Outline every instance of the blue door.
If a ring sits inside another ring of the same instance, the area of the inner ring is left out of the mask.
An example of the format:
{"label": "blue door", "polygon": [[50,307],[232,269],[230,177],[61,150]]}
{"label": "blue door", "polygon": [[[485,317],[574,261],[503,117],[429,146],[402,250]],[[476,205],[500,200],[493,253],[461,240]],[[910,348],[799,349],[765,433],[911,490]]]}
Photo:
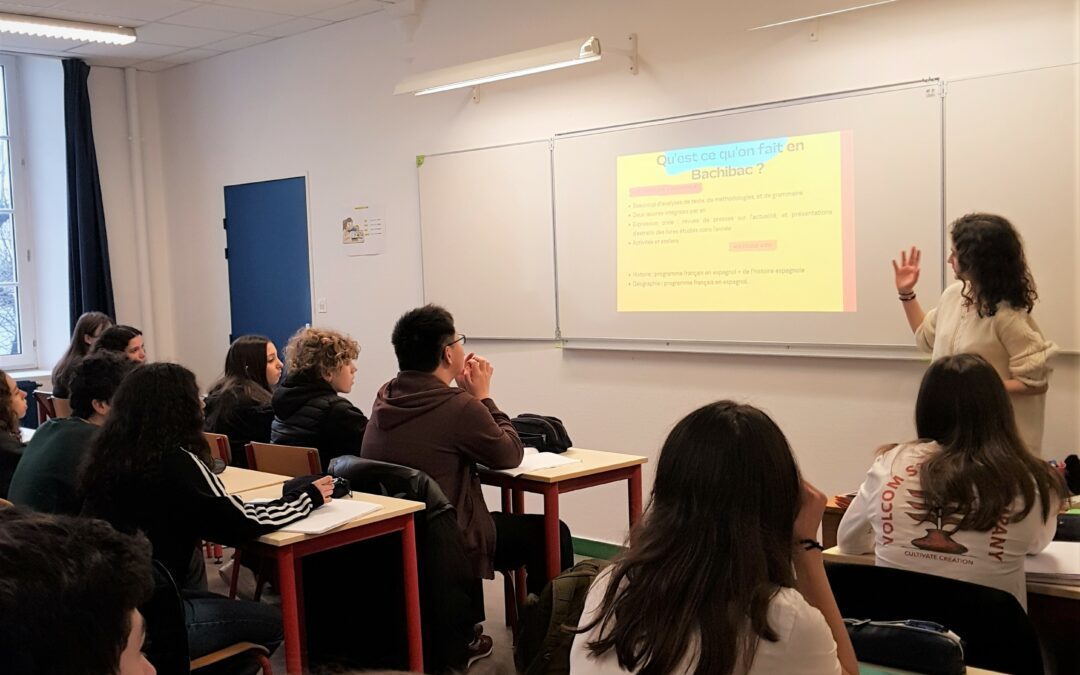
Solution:
{"label": "blue door", "polygon": [[231,339],[246,334],[262,334],[273,340],[284,360],[284,349],[289,337],[312,319],[305,177],[283,179],[224,187],[228,270],[231,311]]}

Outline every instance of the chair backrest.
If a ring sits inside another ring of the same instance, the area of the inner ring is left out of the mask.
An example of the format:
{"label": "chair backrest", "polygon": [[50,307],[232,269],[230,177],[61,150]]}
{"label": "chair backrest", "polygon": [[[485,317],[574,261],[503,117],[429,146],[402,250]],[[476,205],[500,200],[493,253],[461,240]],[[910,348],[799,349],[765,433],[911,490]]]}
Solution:
{"label": "chair backrest", "polygon": [[1024,609],[1012,594],[995,588],[906,570],[855,564],[830,563],[825,568],[842,617],[854,619],[889,620],[919,619],[940,623],[963,638],[966,665],[1005,673],[1042,675],[1043,667],[1038,638]]}
{"label": "chair backrest", "polygon": [[53,403],[52,393],[48,391],[34,391],[33,395],[37,404],[38,418],[38,425],[43,424],[46,420],[56,417],[56,412]]}
{"label": "chair backrest", "polygon": [[231,465],[231,450],[229,440],[226,435],[209,432],[204,432],[204,436],[209,444],[211,454],[214,458],[219,459],[227,465]]}
{"label": "chair backrest", "polygon": [[429,519],[447,509],[454,509],[436,481],[420,470],[391,463],[361,458],[351,455],[342,455],[332,459],[328,468],[331,475],[348,479],[352,489],[356,491],[424,502],[426,506],[424,516]]}
{"label": "chair backrest", "polygon": [[56,418],[66,418],[72,416],[72,411],[70,399],[52,397],[51,400],[55,419]]}
{"label": "chair backrest", "polygon": [[246,444],[246,450],[248,461],[248,469],[296,477],[304,475],[321,474],[321,465],[318,450],[310,447],[292,446],[254,442]]}

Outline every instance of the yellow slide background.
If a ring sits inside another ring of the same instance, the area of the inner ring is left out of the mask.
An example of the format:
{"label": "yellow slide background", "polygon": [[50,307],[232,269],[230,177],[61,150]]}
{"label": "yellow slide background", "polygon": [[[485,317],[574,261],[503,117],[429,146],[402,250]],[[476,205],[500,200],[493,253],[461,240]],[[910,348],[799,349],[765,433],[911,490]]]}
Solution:
{"label": "yellow slide background", "polygon": [[[842,131],[625,156],[617,158],[617,308],[618,312],[673,311],[835,312],[844,310]],[[782,142],[783,151],[769,156],[768,144]],[[720,159],[738,149],[744,157]],[[682,194],[655,194],[673,190],[686,192]]]}

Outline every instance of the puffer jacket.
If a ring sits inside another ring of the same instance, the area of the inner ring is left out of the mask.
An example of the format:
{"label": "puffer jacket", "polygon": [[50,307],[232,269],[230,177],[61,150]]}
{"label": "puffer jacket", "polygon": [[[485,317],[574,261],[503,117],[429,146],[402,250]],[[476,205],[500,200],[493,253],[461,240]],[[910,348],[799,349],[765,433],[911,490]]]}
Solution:
{"label": "puffer jacket", "polygon": [[343,455],[359,455],[365,430],[368,420],[364,413],[337,392],[321,377],[303,373],[289,375],[273,394],[272,405],[275,417],[271,429],[271,442],[277,444],[312,447],[319,449],[322,470],[326,472],[331,459]]}

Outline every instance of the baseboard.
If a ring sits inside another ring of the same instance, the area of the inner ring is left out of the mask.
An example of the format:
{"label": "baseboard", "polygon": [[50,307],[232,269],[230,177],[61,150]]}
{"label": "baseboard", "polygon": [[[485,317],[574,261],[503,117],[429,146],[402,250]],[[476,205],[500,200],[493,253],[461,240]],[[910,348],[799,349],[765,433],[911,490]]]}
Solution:
{"label": "baseboard", "polygon": [[573,546],[575,555],[585,558],[596,558],[606,560],[610,560],[623,551],[623,547],[619,545],[607,542],[576,537],[572,537]]}

